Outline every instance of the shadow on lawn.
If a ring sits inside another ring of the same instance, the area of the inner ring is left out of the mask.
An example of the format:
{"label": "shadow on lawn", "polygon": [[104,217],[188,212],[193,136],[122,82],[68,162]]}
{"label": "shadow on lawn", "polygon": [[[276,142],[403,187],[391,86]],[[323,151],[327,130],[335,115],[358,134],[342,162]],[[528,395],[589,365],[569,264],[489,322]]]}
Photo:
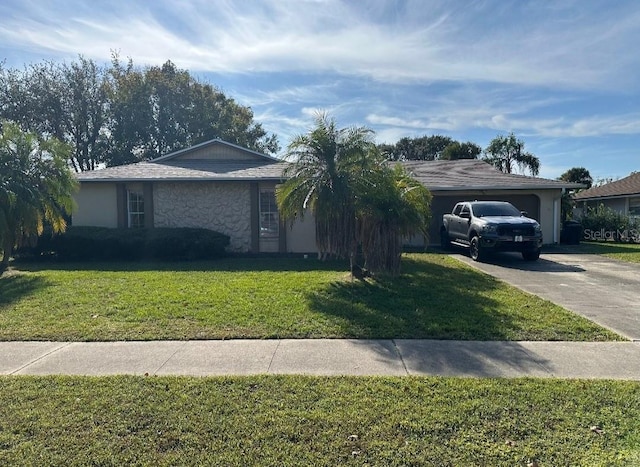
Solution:
{"label": "shadow on lawn", "polygon": [[502,312],[498,303],[486,294],[500,285],[499,281],[492,277],[464,268],[453,268],[432,262],[403,258],[403,272],[399,277],[367,282],[360,281],[333,283],[319,291],[308,292],[307,298],[310,310],[340,318],[345,323],[341,330],[346,337],[372,338],[405,338],[479,340],[493,340],[508,339],[508,332],[513,329],[512,317]]}
{"label": "shadow on lawn", "polygon": [[14,272],[5,272],[0,278],[0,306],[8,305],[17,301],[24,297],[33,293],[47,286],[46,281],[41,277],[26,275]]}

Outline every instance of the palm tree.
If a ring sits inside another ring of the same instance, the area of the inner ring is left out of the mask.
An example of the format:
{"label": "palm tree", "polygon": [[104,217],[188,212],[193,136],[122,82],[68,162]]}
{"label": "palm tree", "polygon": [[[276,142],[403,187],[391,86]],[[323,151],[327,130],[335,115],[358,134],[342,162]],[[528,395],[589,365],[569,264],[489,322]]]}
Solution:
{"label": "palm tree", "polygon": [[66,162],[70,153],[70,147],[56,139],[42,140],[32,133],[23,132],[16,124],[6,122],[2,126],[2,133],[0,137],[0,245],[3,255],[0,265],[0,272],[5,270],[15,247],[42,233],[45,222],[51,225],[54,232],[64,231],[66,227],[66,216],[70,215],[73,204],[72,194],[78,185]]}
{"label": "palm tree", "polygon": [[320,253],[324,256],[328,254],[343,258],[349,258],[353,267],[358,242],[357,238],[355,208],[354,176],[365,171],[370,162],[368,156],[375,147],[372,130],[362,127],[354,127],[343,129],[336,128],[336,123],[325,114],[317,114],[315,121],[315,128],[308,133],[295,137],[288,146],[287,157],[293,159],[293,163],[285,170],[286,182],[279,186],[276,193],[279,210],[283,218],[293,222],[297,217],[302,218],[307,211],[315,217],[316,225],[316,242]]}
{"label": "palm tree", "polygon": [[400,168],[390,168],[374,144],[372,131],[363,127],[337,129],[335,123],[324,114],[318,114],[315,128],[307,134],[296,137],[288,147],[288,156],[295,161],[285,170],[286,182],[279,186],[276,193],[279,210],[283,218],[291,222],[309,212],[314,215],[316,222],[316,242],[321,255],[329,254],[342,258],[349,258],[351,270],[353,274],[358,247],[362,247],[366,267],[372,271],[398,273],[402,236],[421,230],[425,231],[428,224],[430,195],[427,190]]}
{"label": "palm tree", "polygon": [[427,237],[430,218],[430,208],[431,196],[428,190],[400,165],[392,167],[387,164],[381,164],[365,178],[361,179],[357,190],[359,194],[357,210],[359,236],[366,268],[374,272],[385,272],[394,275],[399,274],[403,238],[420,233]]}
{"label": "palm tree", "polygon": [[516,166],[522,171],[527,168],[533,176],[538,175],[540,167],[540,161],[536,156],[524,150],[524,141],[515,138],[515,134],[511,133],[507,136],[498,136],[491,141],[489,145],[485,150],[485,157],[482,159],[493,165],[499,170],[505,173],[512,173]]}

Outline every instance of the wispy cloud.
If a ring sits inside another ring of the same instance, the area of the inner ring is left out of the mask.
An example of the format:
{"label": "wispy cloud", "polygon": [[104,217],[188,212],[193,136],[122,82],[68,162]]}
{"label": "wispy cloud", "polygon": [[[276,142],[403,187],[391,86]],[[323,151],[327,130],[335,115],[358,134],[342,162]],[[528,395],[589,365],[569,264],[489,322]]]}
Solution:
{"label": "wispy cloud", "polygon": [[328,110],[342,126],[367,124],[376,131],[378,142],[396,142],[400,137],[439,133],[484,145],[497,134],[512,131],[528,140],[551,174],[571,163],[585,164],[586,157],[603,173],[611,174],[611,163],[602,162],[602,154],[607,151],[627,171],[638,169],[637,137],[640,133],[640,115],[636,104],[640,90],[640,54],[635,53],[640,40],[640,6],[635,0],[603,1],[566,0],[553,2],[486,0],[358,0],[188,0],[70,1],[50,3],[37,0],[3,0],[0,4],[0,59],[15,67],[40,59],[73,60],[80,54],[100,62],[109,60],[113,50],[138,65],[158,65],[169,59],[196,75],[220,85],[224,93],[253,108],[256,119],[270,132],[278,134],[284,147],[292,136],[306,131],[312,124],[315,110]]}
{"label": "wispy cloud", "polygon": [[631,70],[640,64],[638,55],[628,53],[640,40],[640,12],[623,4],[610,3],[585,21],[580,13],[589,6],[580,2],[580,9],[554,9],[553,14],[545,4],[511,4],[507,10],[500,1],[459,4],[447,2],[405,2],[401,8],[394,2],[365,1],[353,3],[334,0],[318,1],[272,0],[267,2],[222,0],[211,2],[201,0],[189,2],[159,2],[162,17],[145,2],[121,2],[117,7],[105,2],[70,2],[66,10],[59,5],[48,9],[38,2],[12,3],[14,16],[6,16],[0,29],[0,40],[4,43],[74,55],[78,53],[97,59],[106,59],[113,48],[146,63],[159,63],[170,57],[180,65],[193,70],[230,73],[271,72],[329,72],[352,76],[361,76],[389,83],[412,83],[438,80],[471,81],[588,88],[609,85],[611,78],[625,80],[622,70]]}

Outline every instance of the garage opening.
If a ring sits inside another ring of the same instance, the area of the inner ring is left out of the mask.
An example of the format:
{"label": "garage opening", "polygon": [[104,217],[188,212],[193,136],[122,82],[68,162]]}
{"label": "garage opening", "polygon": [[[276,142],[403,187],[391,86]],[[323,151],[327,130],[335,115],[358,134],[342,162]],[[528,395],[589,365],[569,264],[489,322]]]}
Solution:
{"label": "garage opening", "polygon": [[443,196],[434,194],[431,205],[432,215],[431,225],[429,231],[430,236],[429,241],[430,244],[439,244],[439,231],[442,224],[442,216],[446,213],[450,213],[457,202],[474,200],[485,201],[505,201],[511,203],[520,211],[526,211],[529,217],[540,221],[540,200],[538,196],[533,194],[522,195],[514,194],[493,195],[481,194],[449,195]]}

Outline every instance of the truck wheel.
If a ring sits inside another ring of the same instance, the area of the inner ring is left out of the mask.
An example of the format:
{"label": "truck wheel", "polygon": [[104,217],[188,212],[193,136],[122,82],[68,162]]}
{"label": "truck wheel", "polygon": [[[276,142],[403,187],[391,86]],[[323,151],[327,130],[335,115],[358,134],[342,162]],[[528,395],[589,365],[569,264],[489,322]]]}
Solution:
{"label": "truck wheel", "polygon": [[446,229],[442,228],[440,232],[440,244],[442,249],[446,251],[450,250],[451,248],[450,238],[448,233],[447,233]]}
{"label": "truck wheel", "polygon": [[527,261],[535,261],[539,259],[540,253],[540,249],[536,249],[538,250],[531,250],[523,251],[522,254],[523,259]]}
{"label": "truck wheel", "polygon": [[481,261],[485,256],[483,251],[480,245],[479,239],[477,236],[473,236],[471,239],[469,248],[470,256],[474,261]]}

